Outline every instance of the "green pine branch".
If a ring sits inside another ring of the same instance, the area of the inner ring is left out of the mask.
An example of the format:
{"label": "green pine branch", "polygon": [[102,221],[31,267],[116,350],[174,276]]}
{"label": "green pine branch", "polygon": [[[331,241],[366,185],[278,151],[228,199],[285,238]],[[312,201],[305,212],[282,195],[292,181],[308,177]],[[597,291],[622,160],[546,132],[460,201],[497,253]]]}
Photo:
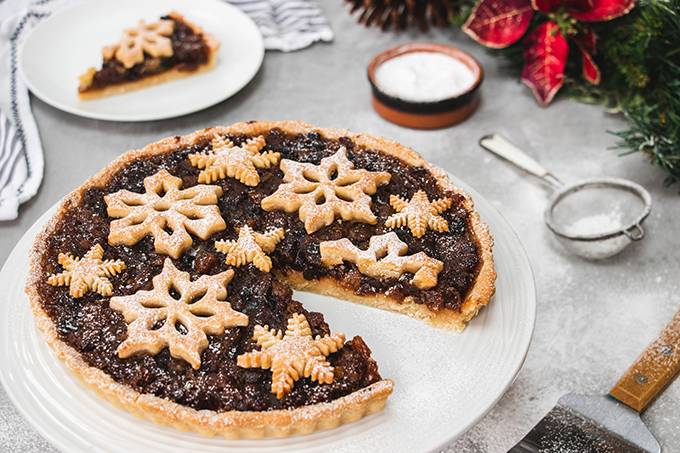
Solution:
{"label": "green pine branch", "polygon": [[642,152],[667,172],[670,182],[680,180],[680,0],[642,0],[630,14],[618,20],[596,26],[596,31],[600,38],[598,45],[598,59],[603,75],[601,86],[596,88],[601,99],[607,106],[621,111],[630,123],[629,129],[613,133],[620,138],[619,148],[632,152]]}

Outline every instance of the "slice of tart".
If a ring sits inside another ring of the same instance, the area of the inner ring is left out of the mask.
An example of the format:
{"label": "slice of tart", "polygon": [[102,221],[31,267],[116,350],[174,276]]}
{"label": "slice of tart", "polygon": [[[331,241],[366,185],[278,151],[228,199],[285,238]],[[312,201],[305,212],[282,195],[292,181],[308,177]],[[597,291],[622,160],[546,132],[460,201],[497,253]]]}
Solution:
{"label": "slice of tart", "polygon": [[78,95],[82,99],[90,99],[119,94],[176,79],[193,75],[211,68],[215,65],[217,51],[219,44],[212,36],[203,32],[201,28],[185,19],[182,15],[176,12],[172,12],[156,21],[149,23],[141,21],[135,26],[124,30],[119,42],[104,47],[102,51],[103,62],[99,69],[91,67],[79,77]]}
{"label": "slice of tart", "polygon": [[349,340],[330,329],[321,313],[310,312],[292,298],[291,288],[321,292],[418,317],[447,328],[460,330],[493,296],[495,275],[489,232],[476,213],[468,196],[451,184],[445,175],[409,149],[383,139],[336,130],[319,129],[297,122],[252,122],[203,130],[187,136],[169,138],[123,155],[69,195],[34,243],[27,291],[37,322],[52,348],[82,380],[114,403],[138,415],[185,430],[239,439],[300,434],[337,426],[382,409],[394,385],[382,377],[367,345],[359,335]]}

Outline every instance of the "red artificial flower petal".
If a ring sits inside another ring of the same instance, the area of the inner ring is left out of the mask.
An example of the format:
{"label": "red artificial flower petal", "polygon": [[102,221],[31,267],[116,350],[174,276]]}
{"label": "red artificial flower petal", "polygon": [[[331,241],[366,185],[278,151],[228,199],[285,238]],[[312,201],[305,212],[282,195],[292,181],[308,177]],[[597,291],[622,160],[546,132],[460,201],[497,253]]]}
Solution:
{"label": "red artificial flower petal", "polygon": [[525,63],[521,77],[522,82],[531,88],[538,102],[544,106],[550,103],[564,83],[564,73],[569,50],[568,42],[554,21],[546,21],[540,25],[529,34],[525,42],[524,59]]}
{"label": "red artificial flower petal", "polygon": [[587,11],[593,8],[595,0],[530,0],[533,9],[547,14],[557,10],[562,7],[571,12],[574,11]]}
{"label": "red artificial flower petal", "polygon": [[597,36],[592,29],[588,28],[586,30],[574,37],[574,39],[578,45],[592,55],[596,55],[596,50]]}
{"label": "red artificial flower petal", "polygon": [[563,2],[562,0],[531,0],[531,5],[533,9],[544,13],[548,13],[553,11],[562,6]]}
{"label": "red artificial flower petal", "polygon": [[534,13],[531,7],[530,0],[479,0],[462,28],[465,33],[478,42],[488,47],[497,48],[504,48],[518,41],[525,33],[529,26]]}
{"label": "red artificial flower petal", "polygon": [[601,78],[601,73],[591,54],[587,51],[584,48],[580,47],[582,59],[582,75],[584,79],[594,85],[599,85]]}
{"label": "red artificial flower petal", "polygon": [[596,0],[563,0],[560,5],[564,7],[570,11],[588,11],[592,9],[595,5]]}
{"label": "red artificial flower petal", "polygon": [[626,14],[635,6],[635,0],[592,0],[592,7],[584,10],[578,9],[570,9],[569,12],[572,17],[579,21],[594,22],[608,21]]}

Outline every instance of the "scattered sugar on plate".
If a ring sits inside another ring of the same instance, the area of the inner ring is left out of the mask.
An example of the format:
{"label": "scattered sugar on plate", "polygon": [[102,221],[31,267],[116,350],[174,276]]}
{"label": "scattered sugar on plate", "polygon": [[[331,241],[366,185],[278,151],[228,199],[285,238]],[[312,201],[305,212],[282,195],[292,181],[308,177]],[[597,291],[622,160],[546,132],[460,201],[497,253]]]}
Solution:
{"label": "scattered sugar on plate", "polygon": [[387,95],[411,102],[435,102],[458,96],[467,91],[474,83],[476,78],[472,70],[461,61],[451,56],[438,52],[423,52],[411,52],[389,59],[377,67],[375,74],[375,82],[378,88]]}

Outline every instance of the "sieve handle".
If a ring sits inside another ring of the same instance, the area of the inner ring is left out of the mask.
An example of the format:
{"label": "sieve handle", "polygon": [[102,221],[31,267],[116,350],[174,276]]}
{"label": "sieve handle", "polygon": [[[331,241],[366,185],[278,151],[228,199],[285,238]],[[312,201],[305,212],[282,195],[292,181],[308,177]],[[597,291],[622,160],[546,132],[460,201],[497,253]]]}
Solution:
{"label": "sieve handle", "polygon": [[562,182],[534,159],[502,136],[495,133],[483,136],[479,141],[480,146],[529,173],[542,179],[553,187],[557,188],[561,186]]}

